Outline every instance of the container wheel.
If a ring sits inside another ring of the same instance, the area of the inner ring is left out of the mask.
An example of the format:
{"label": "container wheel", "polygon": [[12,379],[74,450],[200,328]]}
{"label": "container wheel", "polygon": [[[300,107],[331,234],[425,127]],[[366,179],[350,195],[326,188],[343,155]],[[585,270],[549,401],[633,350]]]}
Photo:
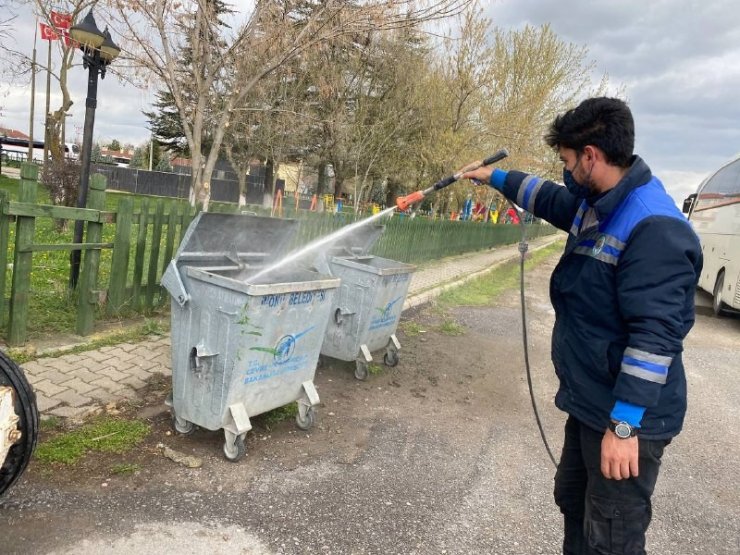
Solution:
{"label": "container wheel", "polygon": [[232,443],[225,441],[223,448],[225,458],[231,462],[238,462],[246,455],[245,434],[236,436],[235,441]]}
{"label": "container wheel", "polygon": [[178,417],[173,413],[172,418],[172,425],[174,429],[178,434],[187,436],[192,434],[196,428],[195,424],[189,421],[182,419]]}
{"label": "container wheel", "polygon": [[384,358],[384,364],[389,367],[395,367],[399,363],[400,357],[398,351],[394,349],[390,349],[385,352]]}
{"label": "container wheel", "polygon": [[300,411],[296,416],[296,423],[299,429],[306,431],[313,427],[315,420],[315,412],[313,407],[308,407],[306,411],[305,417],[301,418]]}
{"label": "container wheel", "polygon": [[713,296],[712,307],[714,315],[717,317],[721,316],[724,309],[724,304],[721,299],[721,295],[724,288],[724,278],[725,274],[724,270],[719,273],[713,291]]}
{"label": "container wheel", "polygon": [[363,360],[356,360],[356,367],[354,373],[355,378],[359,380],[364,381],[368,379],[369,373],[369,368],[368,363]]}

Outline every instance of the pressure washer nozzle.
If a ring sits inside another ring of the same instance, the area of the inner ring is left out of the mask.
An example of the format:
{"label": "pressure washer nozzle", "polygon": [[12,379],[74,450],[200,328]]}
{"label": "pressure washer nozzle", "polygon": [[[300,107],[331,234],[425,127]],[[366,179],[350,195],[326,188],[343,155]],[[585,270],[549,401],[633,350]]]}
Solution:
{"label": "pressure washer nozzle", "polygon": [[403,197],[397,197],[396,202],[398,210],[405,211],[412,205],[424,199],[425,196],[423,191],[417,191],[415,192]]}

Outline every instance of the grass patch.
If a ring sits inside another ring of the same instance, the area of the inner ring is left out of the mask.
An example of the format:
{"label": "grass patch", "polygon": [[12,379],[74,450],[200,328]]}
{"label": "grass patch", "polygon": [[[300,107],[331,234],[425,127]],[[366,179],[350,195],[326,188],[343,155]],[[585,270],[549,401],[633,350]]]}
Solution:
{"label": "grass patch", "polygon": [[35,454],[36,459],[46,464],[59,463],[70,465],[74,464],[90,451],[96,451],[108,453],[124,453],[142,441],[150,433],[150,427],[147,423],[137,420],[125,420],[103,417],[90,422],[74,430],[62,433],[38,445]]}
{"label": "grass patch", "polygon": [[[519,283],[519,260],[505,263],[493,271],[459,286],[444,291],[437,299],[436,303],[440,310],[457,306],[482,306],[490,304],[503,292],[517,287]],[[529,259],[525,261],[525,272],[551,256],[562,251],[563,247],[562,242],[559,241],[532,253]]]}
{"label": "grass patch", "polygon": [[123,475],[132,474],[139,471],[141,467],[137,464],[131,463],[121,463],[123,464],[118,464],[111,467],[111,473],[117,475]]}
{"label": "grass patch", "polygon": [[369,374],[374,376],[379,375],[383,372],[384,368],[383,365],[378,364],[374,363],[370,363],[368,366],[368,372]]}
{"label": "grass patch", "polygon": [[444,320],[439,329],[440,333],[451,336],[459,336],[464,334],[464,330],[463,326],[452,320]]}
{"label": "grass patch", "polygon": [[412,320],[408,321],[402,322],[400,325],[406,336],[417,336],[426,332],[418,322]]}
{"label": "grass patch", "polygon": [[57,430],[62,427],[62,420],[58,417],[52,415],[41,419],[39,426],[40,431],[45,432],[52,432]]}
{"label": "grass patch", "polygon": [[294,418],[298,415],[298,406],[296,402],[277,408],[260,415],[260,419],[267,428],[270,428],[278,424],[283,421]]}

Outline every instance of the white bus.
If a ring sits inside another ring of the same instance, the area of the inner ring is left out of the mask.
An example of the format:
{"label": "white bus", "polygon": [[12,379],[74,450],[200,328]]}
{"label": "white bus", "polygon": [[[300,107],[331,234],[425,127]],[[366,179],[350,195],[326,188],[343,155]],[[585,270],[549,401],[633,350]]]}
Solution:
{"label": "white bus", "polygon": [[[0,136],[0,154],[7,159],[23,162],[27,161],[28,153],[29,141],[25,139],[12,138]],[[43,163],[44,157],[44,141],[33,141],[33,147],[32,158],[35,163]],[[69,159],[76,160],[79,158],[80,148],[77,144],[71,143],[64,143],[65,157]]]}
{"label": "white bus", "polygon": [[698,286],[713,295],[713,312],[718,316],[727,308],[740,310],[740,155],[711,175],[700,184],[697,193],[690,195],[684,202],[684,209],[700,239],[704,258],[703,269]]}

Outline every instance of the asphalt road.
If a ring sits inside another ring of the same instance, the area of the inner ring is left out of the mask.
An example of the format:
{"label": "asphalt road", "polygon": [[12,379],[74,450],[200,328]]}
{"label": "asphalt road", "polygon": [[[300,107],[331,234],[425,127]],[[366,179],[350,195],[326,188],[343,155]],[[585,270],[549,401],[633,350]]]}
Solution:
{"label": "asphalt road", "polygon": [[[551,498],[553,471],[533,420],[523,369],[517,291],[506,293],[494,307],[455,310],[449,315],[467,331],[459,337],[433,332],[441,316],[430,308],[408,316],[429,333],[405,338],[400,365],[361,384],[330,367],[316,377],[323,401],[318,428],[311,434],[298,434],[284,426],[269,434],[250,438],[248,458],[235,466],[222,460],[217,454],[219,438],[196,434],[193,443],[208,443],[203,452],[213,452],[201,469],[161,468],[131,481],[112,479],[99,487],[30,479],[12,490],[0,506],[0,532],[2,553],[115,554],[125,553],[362,554],[558,554],[561,520]],[[740,439],[737,426],[740,422],[740,317],[716,319],[701,307],[684,353],[688,371],[690,407],[684,431],[667,449],[654,500],[654,519],[649,534],[649,552],[664,555],[737,555],[740,551]],[[549,360],[549,337],[553,316],[546,294],[553,260],[528,274],[528,312],[531,361],[537,400],[551,447],[558,454],[564,417],[552,404],[556,383]]]}

